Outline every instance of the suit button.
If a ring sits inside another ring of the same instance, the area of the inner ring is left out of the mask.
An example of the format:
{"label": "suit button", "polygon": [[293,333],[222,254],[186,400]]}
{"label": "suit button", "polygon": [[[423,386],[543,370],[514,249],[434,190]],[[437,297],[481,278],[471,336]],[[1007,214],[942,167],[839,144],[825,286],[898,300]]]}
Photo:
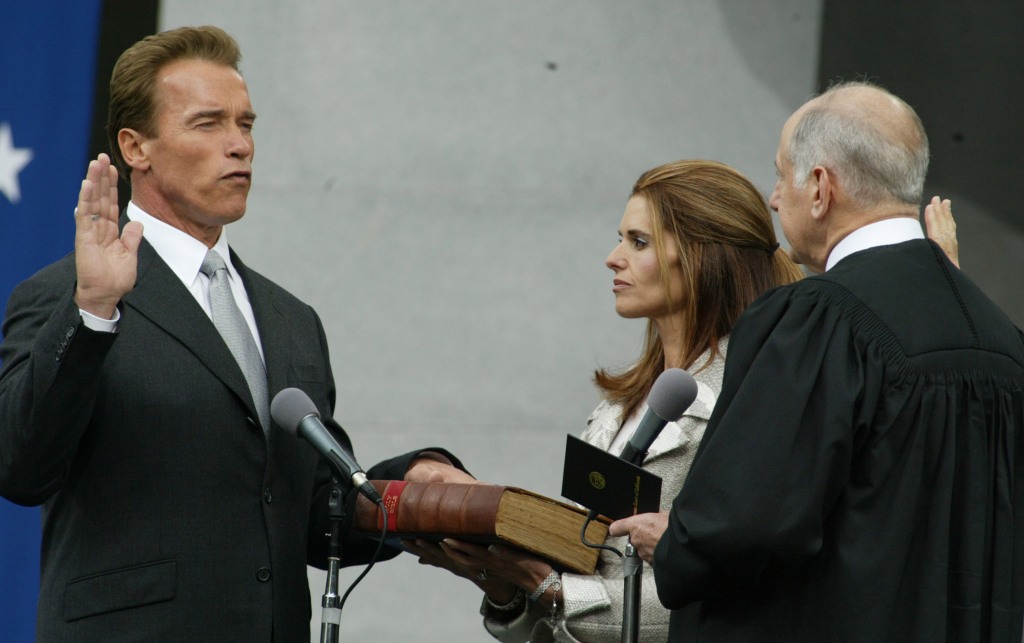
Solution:
{"label": "suit button", "polygon": [[264,499],[267,504],[270,504],[272,501],[272,494],[271,492],[268,488],[264,493]]}
{"label": "suit button", "polygon": [[70,327],[66,330],[65,337],[69,339],[72,338],[75,333],[75,331],[74,327]]}
{"label": "suit button", "polygon": [[260,568],[257,572],[256,578],[261,582],[266,582],[270,580],[271,576],[271,572],[269,568]]}

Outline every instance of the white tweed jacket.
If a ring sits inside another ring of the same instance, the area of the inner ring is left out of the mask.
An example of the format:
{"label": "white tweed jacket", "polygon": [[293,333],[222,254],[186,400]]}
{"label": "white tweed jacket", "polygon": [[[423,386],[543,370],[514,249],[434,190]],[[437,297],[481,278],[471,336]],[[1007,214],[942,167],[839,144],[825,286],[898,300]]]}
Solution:
{"label": "white tweed jacket", "polygon": [[[481,609],[485,627],[495,638],[509,643],[528,641],[539,643],[550,641],[596,643],[603,642],[616,643],[621,640],[623,589],[621,560],[610,552],[602,550],[595,575],[562,574],[563,607],[556,616],[535,606],[507,624],[491,618],[486,601]],[[728,338],[723,338],[719,345],[720,356],[694,375],[698,388],[697,398],[678,423],[668,423],[651,447],[642,467],[662,478],[661,510],[666,512],[681,489],[721,389]],[[670,612],[658,601],[652,568],[645,563],[643,573],[640,624],[642,641],[667,641]],[[621,406],[604,401],[592,412],[581,438],[589,443],[608,450],[621,426]],[[621,551],[626,543],[625,537],[608,538],[607,544]],[[694,363],[698,369],[709,358],[706,353]],[[647,411],[646,403],[635,412],[641,416]]]}

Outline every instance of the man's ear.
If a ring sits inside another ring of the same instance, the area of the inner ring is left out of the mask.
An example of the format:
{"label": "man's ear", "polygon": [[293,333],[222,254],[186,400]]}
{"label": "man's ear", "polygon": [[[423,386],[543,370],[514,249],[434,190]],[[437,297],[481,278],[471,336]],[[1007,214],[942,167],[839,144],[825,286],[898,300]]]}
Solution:
{"label": "man's ear", "polygon": [[138,131],[127,128],[123,128],[118,133],[118,144],[122,155],[125,160],[126,164],[134,170],[144,171],[149,169],[150,165],[150,161],[148,157],[148,149],[147,143],[149,139]]}
{"label": "man's ear", "polygon": [[813,219],[820,221],[826,217],[830,210],[834,202],[835,194],[835,184],[828,170],[824,167],[820,166],[815,166],[811,173],[811,181],[814,188],[811,210],[811,215]]}

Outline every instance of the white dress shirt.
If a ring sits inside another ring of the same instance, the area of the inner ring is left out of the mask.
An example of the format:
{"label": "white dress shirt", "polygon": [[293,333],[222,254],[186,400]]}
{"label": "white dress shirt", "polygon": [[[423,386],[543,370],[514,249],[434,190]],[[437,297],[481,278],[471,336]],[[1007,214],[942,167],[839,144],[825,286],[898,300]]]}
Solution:
{"label": "white dress shirt", "polygon": [[879,246],[896,244],[911,240],[925,238],[920,224],[917,219],[906,217],[897,217],[876,222],[857,229],[839,242],[833,249],[829,255],[826,264],[826,271],[835,266],[839,261],[856,252]]}

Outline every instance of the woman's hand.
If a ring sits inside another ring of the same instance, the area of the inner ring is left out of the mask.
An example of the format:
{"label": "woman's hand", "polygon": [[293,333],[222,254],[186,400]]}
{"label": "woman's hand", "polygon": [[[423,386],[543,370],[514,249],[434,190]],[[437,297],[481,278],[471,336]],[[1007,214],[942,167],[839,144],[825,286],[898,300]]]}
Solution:
{"label": "woman's hand", "polygon": [[[515,549],[495,544],[484,546],[454,539],[446,539],[439,543],[432,543],[421,540],[402,542],[406,549],[420,557],[420,563],[444,568],[459,576],[469,579],[482,589],[494,603],[505,604],[512,600],[519,587],[531,594],[551,572],[553,568],[546,561]],[[551,592],[547,592],[538,602],[550,607],[551,602]]]}

